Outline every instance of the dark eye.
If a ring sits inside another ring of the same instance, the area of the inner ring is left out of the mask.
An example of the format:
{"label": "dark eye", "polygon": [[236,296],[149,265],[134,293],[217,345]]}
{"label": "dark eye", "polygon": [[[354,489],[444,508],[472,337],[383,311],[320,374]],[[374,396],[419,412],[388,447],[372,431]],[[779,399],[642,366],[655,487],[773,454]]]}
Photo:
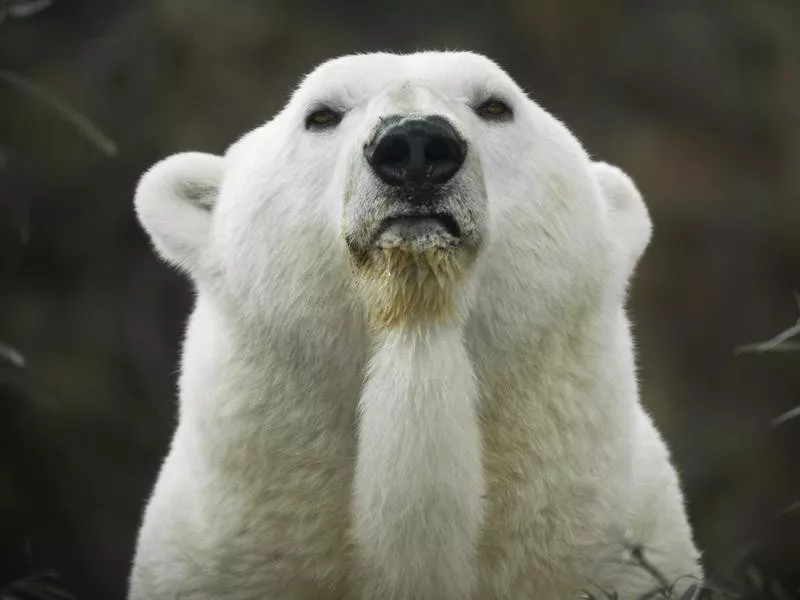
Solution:
{"label": "dark eye", "polygon": [[317,130],[329,128],[335,126],[340,122],[342,117],[341,113],[328,108],[321,108],[309,113],[305,122],[306,128],[310,130]]}
{"label": "dark eye", "polygon": [[492,98],[482,103],[476,110],[477,114],[481,117],[488,120],[497,120],[509,118],[512,116],[511,109],[503,102],[497,99]]}

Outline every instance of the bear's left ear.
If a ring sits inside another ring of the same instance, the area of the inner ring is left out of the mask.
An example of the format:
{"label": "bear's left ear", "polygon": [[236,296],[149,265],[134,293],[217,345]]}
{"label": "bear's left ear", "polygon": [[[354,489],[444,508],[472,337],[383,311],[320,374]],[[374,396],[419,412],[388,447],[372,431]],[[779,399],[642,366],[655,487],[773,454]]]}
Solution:
{"label": "bear's left ear", "polygon": [[620,169],[603,162],[593,162],[592,168],[606,203],[614,240],[620,252],[628,276],[630,276],[649,243],[652,232],[652,225],[647,208],[640,193],[631,178]]}
{"label": "bear's left ear", "polygon": [[224,159],[219,156],[201,153],[181,153],[169,157],[155,164],[141,178],[135,194],[135,206],[138,217],[160,255],[168,262],[191,274],[197,269],[201,252],[208,242],[211,223],[211,212],[217,200],[224,171]]}

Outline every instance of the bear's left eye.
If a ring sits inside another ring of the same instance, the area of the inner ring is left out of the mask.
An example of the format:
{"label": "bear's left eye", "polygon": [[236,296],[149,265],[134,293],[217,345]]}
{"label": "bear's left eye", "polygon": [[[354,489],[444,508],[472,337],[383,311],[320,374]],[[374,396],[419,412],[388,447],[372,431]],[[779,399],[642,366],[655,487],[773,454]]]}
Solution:
{"label": "bear's left eye", "polygon": [[341,113],[329,108],[320,108],[309,113],[305,122],[306,128],[310,130],[317,130],[329,128],[335,126],[340,122],[342,117]]}

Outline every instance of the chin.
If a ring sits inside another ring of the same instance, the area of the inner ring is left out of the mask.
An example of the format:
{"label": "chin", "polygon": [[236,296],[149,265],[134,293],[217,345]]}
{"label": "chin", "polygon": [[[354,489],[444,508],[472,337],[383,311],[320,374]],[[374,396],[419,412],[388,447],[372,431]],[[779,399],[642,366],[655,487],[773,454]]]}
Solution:
{"label": "chin", "polygon": [[370,242],[363,247],[351,248],[355,274],[360,294],[365,303],[372,327],[380,329],[391,329],[447,322],[457,317],[459,291],[477,254],[479,244],[473,238],[462,236],[462,228],[454,215],[445,212],[429,213],[420,212],[414,215],[391,215],[383,219],[369,237]]}

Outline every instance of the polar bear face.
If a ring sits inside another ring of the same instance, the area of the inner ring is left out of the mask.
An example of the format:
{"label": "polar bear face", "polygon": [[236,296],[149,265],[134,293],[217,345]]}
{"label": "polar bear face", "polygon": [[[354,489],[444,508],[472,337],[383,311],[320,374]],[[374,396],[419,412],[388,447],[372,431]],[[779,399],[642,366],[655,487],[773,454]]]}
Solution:
{"label": "polar bear face", "polygon": [[505,308],[531,314],[533,321],[547,320],[560,304],[610,281],[622,289],[650,236],[650,223],[636,188],[619,169],[591,161],[570,131],[531,100],[495,63],[472,53],[421,53],[409,55],[374,54],[350,56],[327,62],[306,77],[285,108],[271,121],[243,137],[221,157],[203,154],[179,154],[159,163],[144,176],[137,191],[136,210],[162,256],[190,273],[202,291],[221,297],[243,317],[295,319],[337,299],[350,306],[362,305],[375,325],[389,327],[469,314],[484,281],[493,281],[507,293]]}

